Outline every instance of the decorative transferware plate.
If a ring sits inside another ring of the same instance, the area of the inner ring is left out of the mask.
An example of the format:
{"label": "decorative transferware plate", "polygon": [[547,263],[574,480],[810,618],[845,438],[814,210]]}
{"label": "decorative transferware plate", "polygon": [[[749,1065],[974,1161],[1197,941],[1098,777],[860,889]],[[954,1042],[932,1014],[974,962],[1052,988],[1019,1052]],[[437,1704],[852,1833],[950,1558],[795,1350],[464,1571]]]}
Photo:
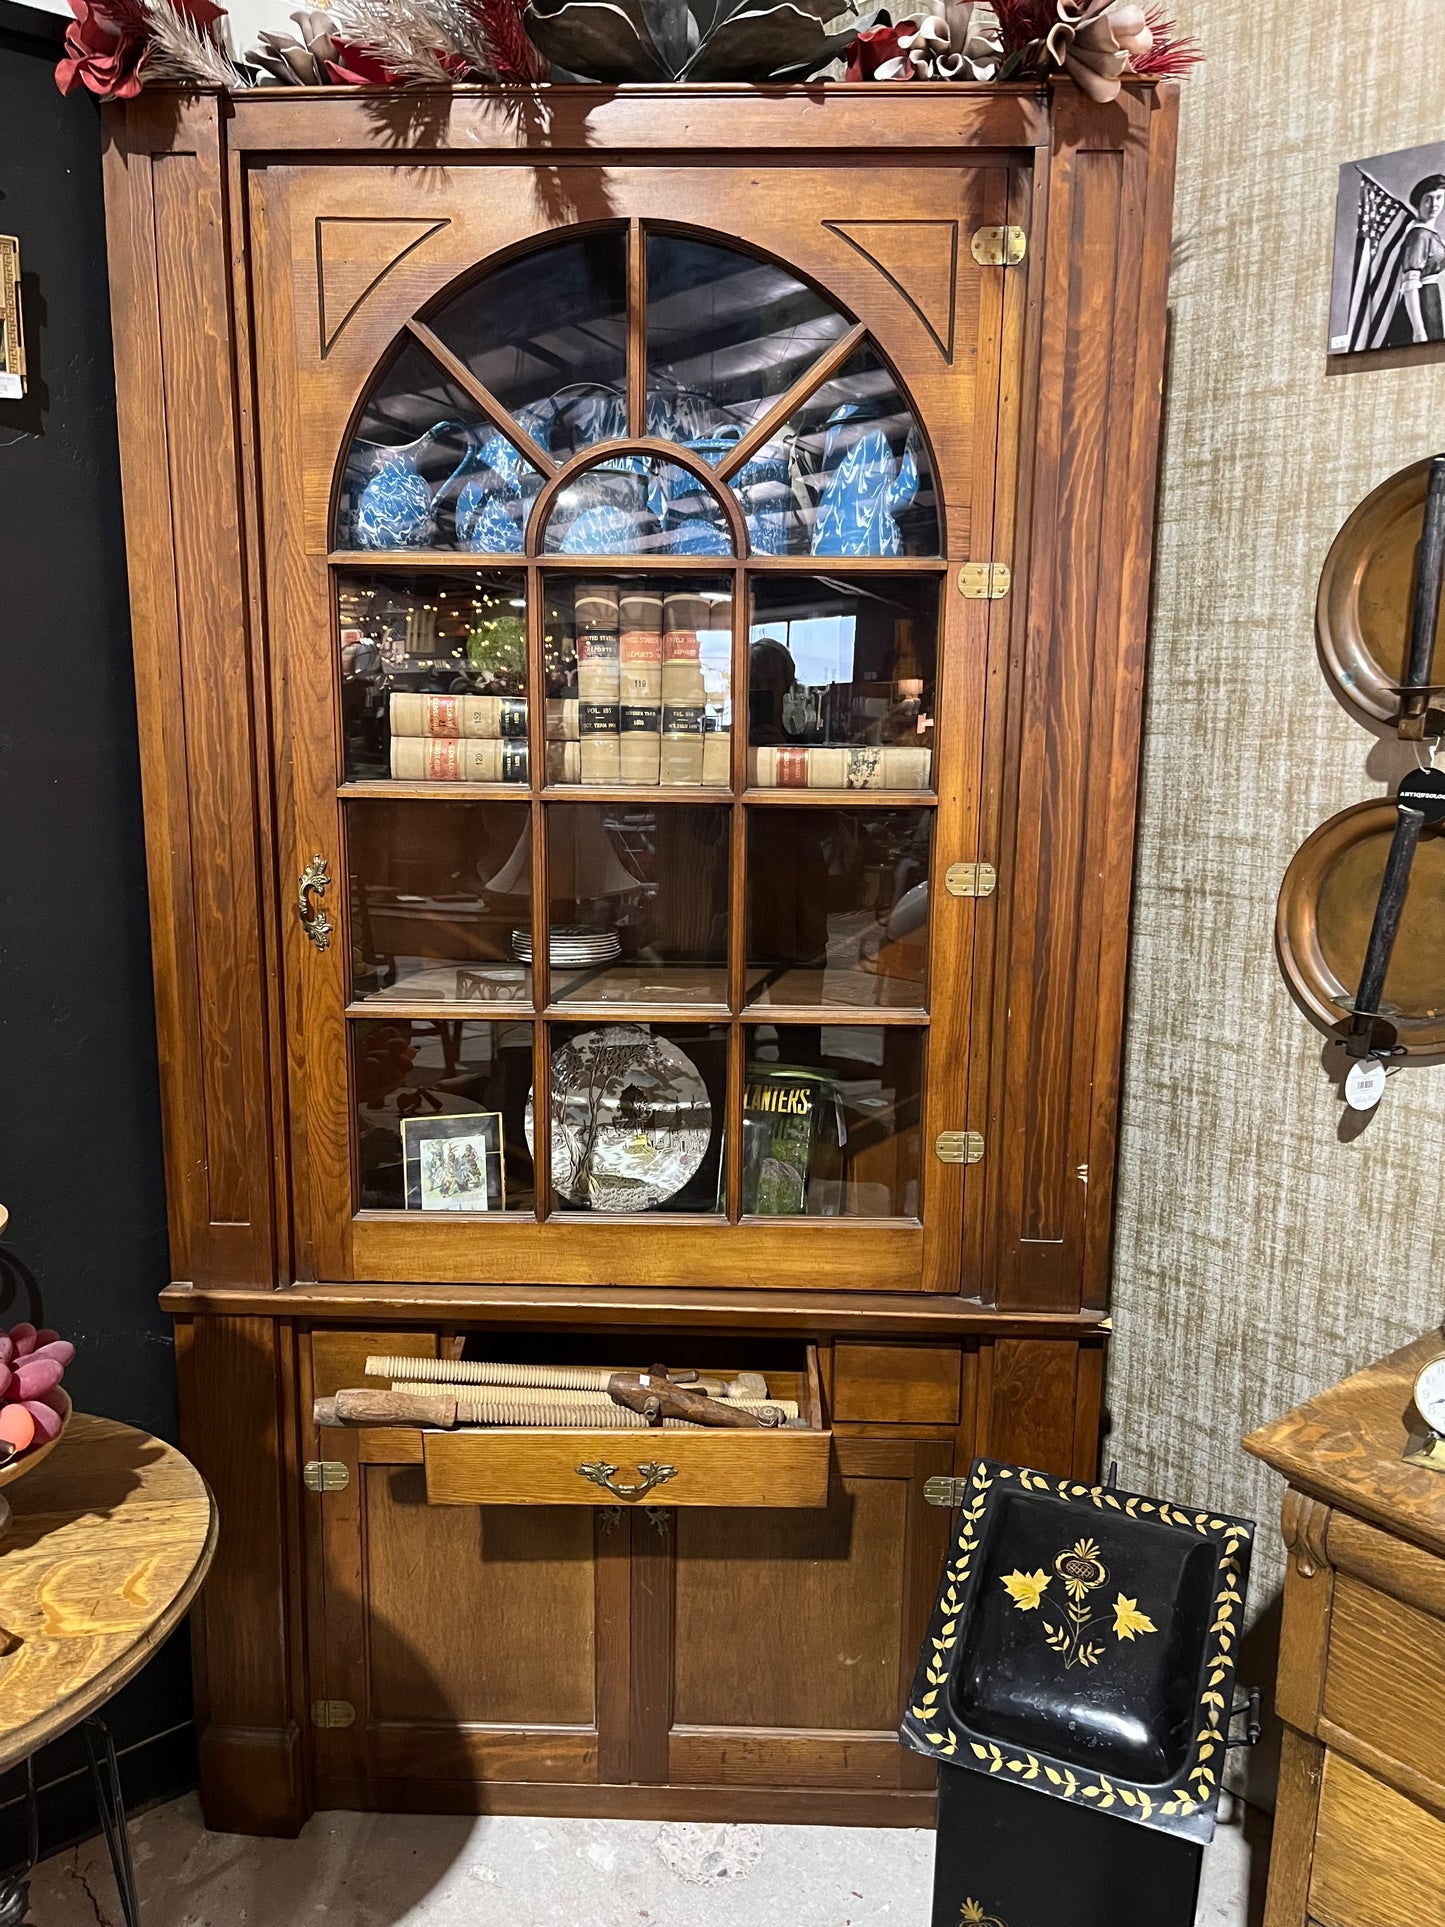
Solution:
{"label": "decorative transferware plate", "polygon": [[[712,1110],[706,1087],[692,1060],[675,1044],[638,1025],[610,1025],[582,1033],[554,1049],[551,1064],[551,1168],[554,1188],[571,1202],[607,1212],[639,1212],[661,1205],[681,1191],[702,1165],[712,1135]],[[529,1150],[533,1149],[533,1094],[529,1091],[524,1114],[524,1131]]]}
{"label": "decorative transferware plate", "polygon": [[901,1732],[904,1743],[934,1759],[1158,1829],[1204,1840],[1211,1838],[1226,1748],[1253,1526],[1247,1521],[981,1459],[973,1467]]}

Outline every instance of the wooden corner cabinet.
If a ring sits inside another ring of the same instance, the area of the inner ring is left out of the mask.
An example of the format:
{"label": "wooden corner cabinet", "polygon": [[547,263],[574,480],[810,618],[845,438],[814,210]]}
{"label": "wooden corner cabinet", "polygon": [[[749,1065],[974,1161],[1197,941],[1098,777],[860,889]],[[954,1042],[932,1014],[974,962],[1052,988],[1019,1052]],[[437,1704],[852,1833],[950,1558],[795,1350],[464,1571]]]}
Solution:
{"label": "wooden corner cabinet", "polygon": [[[1066,84],[259,91],[234,98],[153,90],[108,112],[106,195],[145,797],[184,1443],[217,1492],[223,1532],[195,1637],[204,1804],[218,1827],[293,1832],[317,1806],[927,1823],[931,1772],[893,1737],[951,1522],[924,1489],[982,1452],[1086,1478],[1096,1467],[1175,126],[1172,91],[1141,81],[1101,109]],[[358,1384],[372,1356],[754,1370],[799,1410],[786,1432],[665,1434],[673,1475],[645,1492],[635,1435],[616,1434],[606,1487],[580,1472],[578,1435],[538,1428],[316,1430],[312,1399]]]}

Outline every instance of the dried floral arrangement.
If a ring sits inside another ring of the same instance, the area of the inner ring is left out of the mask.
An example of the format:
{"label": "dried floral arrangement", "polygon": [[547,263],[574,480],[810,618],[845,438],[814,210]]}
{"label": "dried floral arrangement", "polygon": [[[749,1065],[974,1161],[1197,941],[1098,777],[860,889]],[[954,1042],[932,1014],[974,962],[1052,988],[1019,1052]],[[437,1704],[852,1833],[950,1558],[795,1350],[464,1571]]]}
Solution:
{"label": "dried floral arrangement", "polygon": [[225,11],[210,0],[68,0],[75,16],[56,75],[62,93],[83,87],[104,99],[126,99],[153,82],[238,89],[254,86],[431,86],[478,82],[518,85],[547,80],[798,80],[836,74],[853,81],[1042,79],[1064,73],[1095,101],[1113,100],[1126,76],[1180,77],[1203,57],[1196,44],[1179,33],[1161,5],[1124,0],[924,0],[931,10],[896,22],[882,10],[863,17],[847,11],[847,0],[336,0],[330,11],[298,10],[290,15],[297,32],[263,31],[257,47],[239,58],[230,43]]}

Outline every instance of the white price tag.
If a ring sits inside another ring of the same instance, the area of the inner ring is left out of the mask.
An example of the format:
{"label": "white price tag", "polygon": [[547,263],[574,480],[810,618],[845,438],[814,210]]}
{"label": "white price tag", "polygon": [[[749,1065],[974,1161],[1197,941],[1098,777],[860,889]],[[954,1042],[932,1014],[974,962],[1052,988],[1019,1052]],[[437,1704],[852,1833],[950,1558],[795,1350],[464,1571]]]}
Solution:
{"label": "white price tag", "polygon": [[1345,1084],[1345,1097],[1348,1105],[1358,1111],[1368,1111],[1378,1104],[1385,1088],[1387,1076],[1384,1064],[1377,1058],[1354,1062],[1347,1076]]}
{"label": "white price tag", "polygon": [[23,388],[21,378],[18,374],[4,372],[0,372],[0,400],[18,400],[23,398]]}

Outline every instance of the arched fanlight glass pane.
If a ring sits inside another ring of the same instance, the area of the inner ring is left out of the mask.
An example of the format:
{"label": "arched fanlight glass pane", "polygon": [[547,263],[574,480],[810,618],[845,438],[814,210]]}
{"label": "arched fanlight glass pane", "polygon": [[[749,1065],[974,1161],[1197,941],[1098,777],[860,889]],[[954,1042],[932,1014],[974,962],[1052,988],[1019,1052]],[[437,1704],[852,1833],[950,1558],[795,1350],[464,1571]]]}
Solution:
{"label": "arched fanlight glass pane", "polygon": [[740,433],[762,416],[851,325],[823,296],[781,265],[731,248],[689,237],[655,233],[647,244],[648,434],[688,445],[715,465],[728,452]]}
{"label": "arched fanlight glass pane", "polygon": [[615,456],[573,478],[557,496],[542,545],[547,554],[624,556],[668,554],[731,557],[735,551],[725,511],[710,487],[690,470],[658,458],[639,454]]}
{"label": "arched fanlight glass pane", "polygon": [[778,436],[749,460],[731,482],[748,522],[754,552],[839,557],[937,556],[941,550],[933,476],[924,441],[899,387],[875,350],[867,344],[809,398]]}
{"label": "arched fanlight glass pane", "polygon": [[461,549],[481,554],[513,554],[522,552],[526,518],[543,479],[415,342],[407,342],[373,390],[347,453],[337,508],[335,545],[344,549],[375,551]]}
{"label": "arched fanlight glass pane", "polygon": [[584,448],[627,433],[627,282],[625,233],[614,230],[582,236],[534,250],[482,275],[433,318],[430,325],[509,413],[519,418],[540,445],[562,461]]}

